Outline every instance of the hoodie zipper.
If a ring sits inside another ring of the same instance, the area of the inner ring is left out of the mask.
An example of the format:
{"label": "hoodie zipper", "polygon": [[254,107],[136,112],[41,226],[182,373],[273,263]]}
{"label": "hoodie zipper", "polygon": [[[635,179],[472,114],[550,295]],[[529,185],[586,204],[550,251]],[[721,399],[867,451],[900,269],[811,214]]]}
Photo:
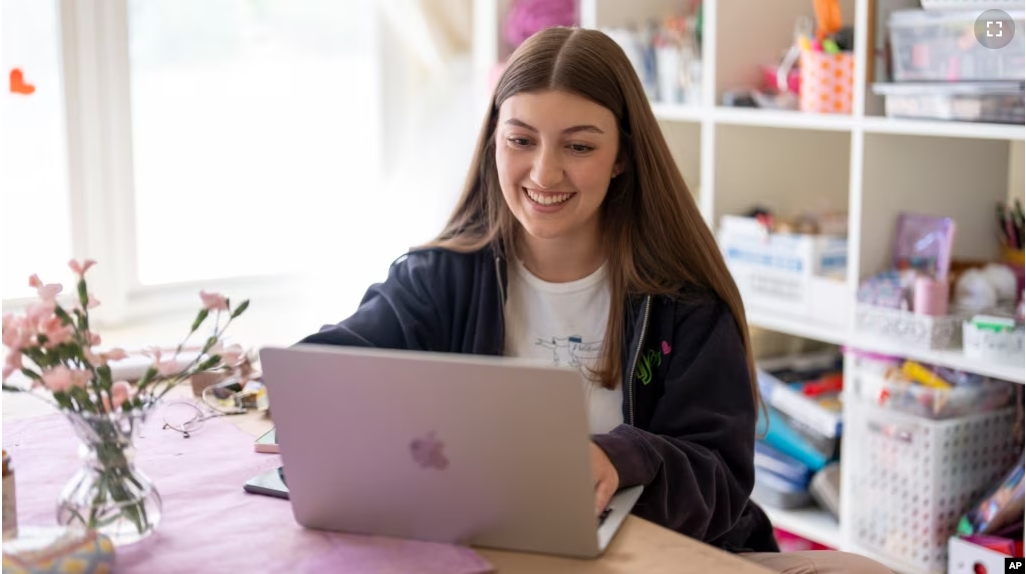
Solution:
{"label": "hoodie zipper", "polygon": [[496,256],[494,260],[498,287],[500,295],[499,322],[500,324],[500,339],[502,346],[499,351],[500,356],[503,352],[505,343],[505,311],[506,293],[503,284],[503,276],[501,272],[501,257]]}
{"label": "hoodie zipper", "polygon": [[629,374],[628,390],[629,414],[628,424],[633,427],[635,423],[634,406],[634,378],[637,365],[647,332],[647,327],[649,318],[651,302],[651,295],[646,296],[644,315],[641,330],[636,350]]}

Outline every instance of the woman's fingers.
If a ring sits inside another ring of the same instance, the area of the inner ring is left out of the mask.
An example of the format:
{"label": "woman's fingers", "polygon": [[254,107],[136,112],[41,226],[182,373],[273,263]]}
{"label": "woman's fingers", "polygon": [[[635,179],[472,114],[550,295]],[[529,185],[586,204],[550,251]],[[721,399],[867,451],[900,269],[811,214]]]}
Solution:
{"label": "woman's fingers", "polygon": [[616,489],[616,485],[611,480],[605,479],[601,479],[597,482],[595,491],[596,513],[598,515],[602,513],[608,505]]}
{"label": "woman's fingers", "polygon": [[619,485],[619,477],[615,469],[604,452],[592,442],[591,447],[591,458],[593,475],[595,480],[595,494],[596,514],[600,514],[604,511]]}

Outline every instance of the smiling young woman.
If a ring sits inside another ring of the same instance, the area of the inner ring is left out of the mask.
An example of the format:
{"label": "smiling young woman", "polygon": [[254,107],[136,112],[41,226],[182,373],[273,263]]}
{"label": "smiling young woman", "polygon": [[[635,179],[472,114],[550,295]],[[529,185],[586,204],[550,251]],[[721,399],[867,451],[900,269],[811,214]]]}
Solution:
{"label": "smiling young woman", "polygon": [[591,427],[596,509],[601,510],[618,487],[646,486],[634,512],[642,517],[783,572],[884,572],[884,568],[862,557],[840,553],[778,554],[768,518],[749,498],[754,482],[754,447],[758,393],[743,304],[715,242],[672,159],[638,79],[623,51],[606,35],[592,30],[553,28],[536,34],[517,49],[500,79],[482,128],[461,198],[443,232],[429,245],[411,251],[393,264],[386,282],[372,286],[354,316],[305,339],[303,343],[349,345],[540,358],[581,370]]}
{"label": "smiling young woman", "polygon": [[503,195],[510,210],[522,229],[519,253],[527,266],[540,278],[555,282],[566,282],[586,276],[599,267],[605,259],[600,209],[606,197],[610,181],[622,171],[622,162],[618,161],[619,139],[616,119],[608,109],[574,93],[562,91],[546,91],[539,93],[520,93],[505,100],[500,107],[498,124],[495,132],[496,166]]}

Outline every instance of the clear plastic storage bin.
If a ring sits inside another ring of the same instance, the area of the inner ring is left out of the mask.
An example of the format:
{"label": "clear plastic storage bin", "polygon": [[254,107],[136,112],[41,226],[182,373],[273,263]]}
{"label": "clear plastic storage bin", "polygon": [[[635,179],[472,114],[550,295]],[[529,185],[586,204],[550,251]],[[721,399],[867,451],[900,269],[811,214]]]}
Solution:
{"label": "clear plastic storage bin", "polygon": [[1016,26],[1015,34],[1010,44],[998,49],[989,49],[980,44],[975,36],[974,25],[982,10],[948,11],[903,10],[892,12],[888,21],[893,79],[897,81],[963,81],[1026,80],[1026,11],[1008,11]]}
{"label": "clear plastic storage bin", "polygon": [[1007,11],[1019,9],[1022,7],[1022,0],[920,0],[920,4],[924,10],[976,10],[999,9]]}
{"label": "clear plastic storage bin", "polygon": [[954,533],[960,516],[990,487],[1017,462],[1014,427],[1015,408],[977,415],[938,421],[885,409],[854,400],[850,406],[850,419],[846,418],[844,465],[851,469],[852,486],[848,493],[859,503],[852,505],[852,532],[857,549],[877,553],[904,567],[902,571],[945,572],[949,539]]}
{"label": "clear plastic storage bin", "polygon": [[1023,83],[1009,82],[979,82],[975,83],[878,83],[873,85],[873,93],[885,96],[885,113],[886,117],[1020,124],[1024,122],[1026,103]]}
{"label": "clear plastic storage bin", "polygon": [[938,389],[908,382],[888,380],[876,375],[867,373],[858,373],[858,393],[861,398],[879,407],[936,420],[952,418],[1003,408],[1008,405],[1013,393],[1012,383],[988,380],[978,384],[953,386],[949,389]]}

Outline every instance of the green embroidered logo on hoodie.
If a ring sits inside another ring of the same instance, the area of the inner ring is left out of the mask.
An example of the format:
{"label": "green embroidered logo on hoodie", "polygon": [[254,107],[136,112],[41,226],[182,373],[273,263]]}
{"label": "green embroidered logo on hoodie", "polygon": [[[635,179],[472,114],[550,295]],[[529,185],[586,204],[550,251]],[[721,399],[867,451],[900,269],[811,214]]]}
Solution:
{"label": "green embroidered logo on hoodie", "polygon": [[661,355],[657,350],[649,349],[642,356],[638,366],[637,376],[643,385],[648,385],[652,380],[654,369],[661,365]]}

